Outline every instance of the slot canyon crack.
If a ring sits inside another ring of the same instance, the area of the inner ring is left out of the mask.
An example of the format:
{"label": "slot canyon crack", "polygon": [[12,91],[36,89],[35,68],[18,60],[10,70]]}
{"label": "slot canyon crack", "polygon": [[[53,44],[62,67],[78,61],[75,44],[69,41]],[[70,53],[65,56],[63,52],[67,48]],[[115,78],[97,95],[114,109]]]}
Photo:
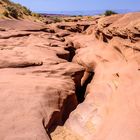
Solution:
{"label": "slot canyon crack", "polygon": [[[58,112],[59,111],[53,112],[53,113],[50,120],[48,124],[45,128],[47,132],[47,133],[50,137],[50,139],[54,140],[51,137],[51,133],[53,133],[59,125],[63,127],[71,112],[75,110],[78,104],[82,103],[84,101],[85,97],[86,89],[88,85],[91,81],[93,79],[94,73],[94,72],[85,70],[88,68],[84,68],[84,70],[82,71],[75,72],[75,73],[71,75],[74,83],[75,83],[75,93],[77,105],[75,106],[73,106],[75,101],[75,98],[71,97],[68,97],[65,101],[64,105],[63,103],[62,111]],[[66,60],[71,63],[73,63],[72,61],[76,53],[76,48],[72,42],[70,42],[66,44],[66,46],[65,50],[69,52],[70,53],[62,54],[57,54],[58,57],[62,59]],[[69,73],[65,73],[64,75],[69,75]],[[43,120],[43,124],[44,126],[44,122]]]}
{"label": "slot canyon crack", "polygon": [[[140,125],[140,97],[139,93],[140,89],[140,35],[140,12],[119,14],[109,16],[79,17],[61,17],[65,21],[56,23],[32,21],[33,20],[0,19],[0,124],[0,140],[140,140],[140,135],[139,131]],[[2,0],[2,4],[6,2]]]}

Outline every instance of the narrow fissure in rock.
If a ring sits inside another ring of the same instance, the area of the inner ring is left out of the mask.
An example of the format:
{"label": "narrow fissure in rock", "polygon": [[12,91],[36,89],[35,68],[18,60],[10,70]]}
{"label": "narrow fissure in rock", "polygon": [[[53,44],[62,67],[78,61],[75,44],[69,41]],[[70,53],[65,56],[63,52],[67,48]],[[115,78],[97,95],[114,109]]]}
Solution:
{"label": "narrow fissure in rock", "polygon": [[68,61],[71,62],[72,62],[72,60],[75,55],[75,53],[76,49],[72,46],[69,47],[64,50],[70,51],[68,52],[70,53]]}
{"label": "narrow fissure in rock", "polygon": [[45,128],[46,129],[48,134],[52,133],[56,128],[58,126],[63,126],[65,122],[68,118],[70,114],[77,106],[77,100],[75,96],[76,95],[72,95],[68,96],[66,100],[65,99],[64,104],[60,111],[57,111],[53,112],[53,113],[49,122]]}
{"label": "narrow fissure in rock", "polygon": [[[91,80],[93,79],[94,73],[95,72],[89,72],[89,73],[84,82],[82,86],[80,83],[81,83],[82,77],[79,79],[78,76],[79,78],[81,74],[78,74],[78,73],[74,75],[74,79],[73,79],[75,83],[75,94],[72,98],[72,96],[67,98],[65,101],[63,108],[61,111],[62,112],[55,112],[53,113],[49,123],[48,124],[45,129],[46,129],[48,136],[49,134],[50,140],[52,140],[51,135],[51,133],[53,133],[57,127],[58,126],[64,126],[64,125],[66,121],[69,117],[70,113],[75,110],[78,105],[79,104],[83,102],[84,102],[85,98],[85,95],[88,84],[90,84]],[[84,76],[84,71],[83,74]]]}
{"label": "narrow fissure in rock", "polygon": [[80,86],[80,88],[78,88],[76,92],[78,103],[82,103],[85,99],[85,95],[88,84],[90,84],[91,80],[93,79],[94,73],[95,72],[89,72],[89,74],[87,78],[85,80],[83,84],[83,85]]}
{"label": "narrow fissure in rock", "polygon": [[[67,97],[63,106],[63,107],[60,112],[57,111],[53,113],[51,118],[47,126],[46,127],[47,132],[50,138],[51,139],[52,139],[50,134],[55,131],[56,127],[59,126],[63,126],[68,118],[71,112],[75,110],[78,105],[78,104],[82,103],[85,99],[85,95],[88,84],[90,83],[93,78],[94,74],[94,72],[88,72],[85,70],[84,70],[80,72],[76,72],[73,76],[72,74],[72,78],[75,84],[75,95]],[[65,50],[69,51],[69,59],[66,59],[67,61],[72,62],[73,56],[74,58],[75,54],[76,49],[75,49],[73,44],[72,44],[65,49]],[[85,73],[88,73],[88,77],[87,75],[83,82],[82,84],[82,78],[83,78]]]}
{"label": "narrow fissure in rock", "polygon": [[73,56],[74,58],[75,54],[76,49],[72,46],[70,46],[64,49],[67,51],[64,53],[58,53],[57,56],[58,57],[62,59],[69,61],[67,62],[72,62]]}

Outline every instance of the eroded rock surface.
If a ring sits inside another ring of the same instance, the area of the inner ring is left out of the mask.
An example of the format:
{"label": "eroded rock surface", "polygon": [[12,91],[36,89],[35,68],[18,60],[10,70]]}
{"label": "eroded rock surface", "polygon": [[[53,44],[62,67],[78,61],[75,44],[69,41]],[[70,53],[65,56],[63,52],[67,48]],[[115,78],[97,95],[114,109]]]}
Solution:
{"label": "eroded rock surface", "polygon": [[[50,139],[47,133],[51,132],[57,125],[62,125],[68,117],[70,112],[75,109],[78,103],[75,91],[76,91],[77,86],[81,86],[75,82],[76,80],[80,82],[84,72],[84,67],[77,64],[68,62],[67,60],[71,56],[70,52],[65,50],[65,43],[62,42],[59,37],[55,37],[57,40],[51,40],[55,34],[54,32],[49,34],[44,30],[45,25],[30,22],[22,21],[11,21],[6,20],[0,22],[0,26],[6,30],[0,33],[0,72],[1,76],[0,81],[0,92],[1,90],[0,99],[0,119],[1,123],[0,130],[0,139],[3,140],[34,140],[36,139],[41,140],[45,140]],[[55,42],[60,47],[56,48],[50,45]],[[63,56],[63,59],[62,59],[57,56]],[[16,26],[12,24],[15,22]],[[29,26],[31,27],[29,31]]]}
{"label": "eroded rock surface", "polygon": [[[139,69],[140,63],[140,57],[139,48],[140,42],[139,38],[140,30],[140,13],[132,13],[124,15],[117,15],[108,17],[104,17],[96,20],[96,24],[91,26],[86,30],[86,34],[73,36],[71,39],[74,45],[77,50],[73,62],[77,63],[85,67],[86,71],[83,77],[81,82],[84,83],[89,76],[89,73],[94,72],[94,76],[86,89],[84,102],[79,105],[70,115],[70,116],[66,122],[63,131],[66,131],[66,135],[61,139],[65,139],[67,135],[67,130],[72,132],[70,133],[74,135],[79,136],[79,140],[83,139],[84,140],[140,140],[140,122],[139,118],[140,114],[140,98],[139,94],[140,86],[139,79],[140,81],[140,74]],[[59,127],[51,135],[57,140],[55,136],[59,137],[58,133]]]}
{"label": "eroded rock surface", "polygon": [[130,13],[125,15],[117,15],[106,17],[100,17],[96,18],[91,22],[60,23],[47,25],[40,23],[35,23],[28,21],[4,20],[0,21],[0,28],[3,29],[0,33],[0,72],[1,76],[0,81],[0,130],[0,139],[3,140],[64,140],[140,140],[140,98],[139,94],[140,88],[140,39],[140,13]]}

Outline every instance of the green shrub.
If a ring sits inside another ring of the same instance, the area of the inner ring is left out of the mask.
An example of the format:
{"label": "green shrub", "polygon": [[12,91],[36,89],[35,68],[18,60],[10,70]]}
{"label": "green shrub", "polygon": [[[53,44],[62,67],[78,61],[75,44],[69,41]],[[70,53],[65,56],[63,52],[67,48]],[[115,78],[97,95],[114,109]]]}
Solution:
{"label": "green shrub", "polygon": [[72,15],[71,17],[78,17],[76,15]]}
{"label": "green shrub", "polygon": [[13,3],[16,7],[21,8],[23,6],[21,4],[17,3]]}
{"label": "green shrub", "polygon": [[24,6],[22,7],[24,14],[29,15],[31,15],[32,12],[26,7]]}
{"label": "green shrub", "polygon": [[1,0],[4,2],[8,4],[10,4],[12,3],[8,0]]}
{"label": "green shrub", "polygon": [[12,16],[12,17],[17,19],[18,17],[18,11],[15,7],[11,6],[9,6],[5,8],[9,11],[9,15]]}
{"label": "green shrub", "polygon": [[37,18],[40,18],[42,16],[40,14],[36,13],[31,13],[31,15]]}
{"label": "green shrub", "polygon": [[16,3],[15,5],[17,8],[18,9],[22,10],[25,15],[31,15],[32,12],[26,7],[21,5],[22,4]]}
{"label": "green shrub", "polygon": [[87,18],[90,20],[94,19],[93,18],[93,16],[88,16]]}
{"label": "green shrub", "polygon": [[109,16],[114,14],[118,14],[117,13],[111,10],[106,10],[104,14],[105,16]]}
{"label": "green shrub", "polygon": [[78,17],[83,17],[83,15],[78,15]]}
{"label": "green shrub", "polygon": [[59,22],[63,22],[61,21],[63,20],[57,17],[54,17],[53,20],[55,23]]}
{"label": "green shrub", "polygon": [[18,17],[23,18],[23,14],[20,10],[18,13]]}
{"label": "green shrub", "polygon": [[9,13],[6,11],[4,11],[3,14],[5,17],[9,17]]}

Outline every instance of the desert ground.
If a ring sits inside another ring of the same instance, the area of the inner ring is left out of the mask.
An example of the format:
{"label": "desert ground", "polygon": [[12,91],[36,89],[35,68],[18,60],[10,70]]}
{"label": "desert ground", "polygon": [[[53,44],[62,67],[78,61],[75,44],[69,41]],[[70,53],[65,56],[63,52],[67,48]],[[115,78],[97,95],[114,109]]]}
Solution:
{"label": "desert ground", "polygon": [[87,17],[82,20],[72,20],[68,22],[64,21],[55,23],[48,24],[44,22],[38,22],[27,19],[0,19],[0,140],[140,140],[140,12],[135,13],[119,14],[108,16],[94,16],[91,21]]}

